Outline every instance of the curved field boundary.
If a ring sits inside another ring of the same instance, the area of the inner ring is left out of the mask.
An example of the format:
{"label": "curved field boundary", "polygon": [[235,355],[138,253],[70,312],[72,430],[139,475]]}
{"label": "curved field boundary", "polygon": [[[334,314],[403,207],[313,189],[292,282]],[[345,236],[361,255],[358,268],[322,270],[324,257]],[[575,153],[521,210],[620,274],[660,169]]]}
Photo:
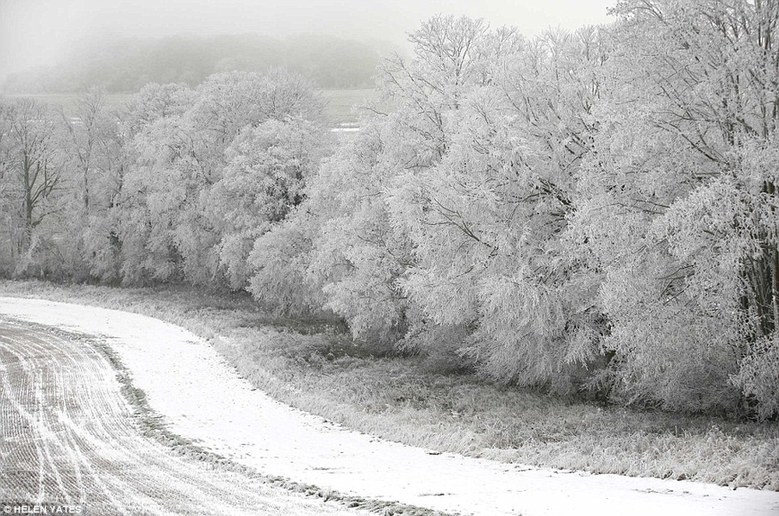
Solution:
{"label": "curved field boundary", "polygon": [[180,328],[149,317],[106,309],[28,299],[0,298],[0,312],[26,320],[103,336],[109,346],[132,375],[134,384],[146,393],[149,406],[164,417],[171,432],[185,437],[201,448],[261,472],[355,496],[389,500],[442,511],[485,514],[563,514],[631,515],[681,514],[741,516],[779,514],[779,493],[744,489],[735,490],[707,484],[545,470],[445,454],[438,455],[342,429],[313,416],[274,402],[241,378],[208,343]]}
{"label": "curved field boundary", "polygon": [[142,514],[341,514],[345,507],[298,495],[268,483],[265,479],[211,460],[185,441],[162,429],[161,419],[145,407],[142,393],[133,387],[104,344],[93,337],[0,316],[0,514],[27,513],[46,514],[64,510],[86,515]]}

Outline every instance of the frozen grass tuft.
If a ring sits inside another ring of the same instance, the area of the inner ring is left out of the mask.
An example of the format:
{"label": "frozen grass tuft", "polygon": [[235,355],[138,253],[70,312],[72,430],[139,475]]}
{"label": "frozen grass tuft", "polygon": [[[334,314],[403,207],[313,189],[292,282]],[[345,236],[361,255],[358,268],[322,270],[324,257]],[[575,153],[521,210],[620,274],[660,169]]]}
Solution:
{"label": "frozen grass tuft", "polygon": [[151,315],[182,326],[207,339],[236,367],[240,374],[277,399],[342,425],[387,439],[438,451],[546,467],[716,483],[736,487],[779,490],[779,425],[609,407],[569,401],[486,383],[471,375],[437,372],[419,357],[381,357],[353,344],[337,321],[322,320],[276,319],[260,311],[248,296],[203,293],[190,288],[123,289],[83,286],[65,287],[36,282],[0,282],[0,293],[83,303]]}

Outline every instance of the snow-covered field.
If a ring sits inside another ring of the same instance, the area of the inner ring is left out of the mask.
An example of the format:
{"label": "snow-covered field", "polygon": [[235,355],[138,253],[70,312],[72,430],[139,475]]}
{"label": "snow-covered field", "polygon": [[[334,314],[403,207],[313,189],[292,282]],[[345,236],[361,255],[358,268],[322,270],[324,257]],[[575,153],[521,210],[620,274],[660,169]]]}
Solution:
{"label": "snow-covered field", "polygon": [[547,515],[711,515],[738,516],[779,514],[779,493],[675,481],[586,474],[532,468],[446,454],[437,455],[421,449],[400,445],[343,429],[318,418],[277,403],[239,377],[207,342],[180,328],[155,319],[118,311],[38,300],[1,297],[0,313],[22,320],[103,336],[132,373],[134,385],[145,391],[150,407],[165,417],[172,432],[196,440],[198,445],[267,474],[277,475],[345,493],[406,503],[445,511],[492,515],[502,514]]}
{"label": "snow-covered field", "polygon": [[0,316],[0,514],[58,514],[70,510],[86,515],[132,514],[136,515],[185,514],[192,515],[241,514],[249,511],[261,514],[298,514],[303,515],[342,514],[343,507],[265,483],[259,478],[228,470],[175,451],[147,434],[148,429],[135,414],[138,409],[123,396],[116,370],[92,338]]}

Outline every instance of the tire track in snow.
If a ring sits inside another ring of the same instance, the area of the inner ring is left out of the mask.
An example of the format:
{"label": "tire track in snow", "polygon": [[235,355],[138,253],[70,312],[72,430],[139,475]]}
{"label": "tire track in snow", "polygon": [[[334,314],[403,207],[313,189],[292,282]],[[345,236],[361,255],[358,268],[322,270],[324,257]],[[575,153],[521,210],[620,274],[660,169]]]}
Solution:
{"label": "tire track in snow", "polygon": [[235,472],[226,471],[178,455],[158,442],[143,436],[135,409],[122,395],[115,369],[89,339],[40,326],[0,319],[0,501],[81,505],[87,514],[342,514],[346,508],[303,497]]}
{"label": "tire track in snow", "polygon": [[[45,345],[56,346],[56,341],[51,340],[47,334],[38,334],[36,339],[27,338],[25,350],[19,351],[0,334],[0,349],[13,359],[26,374],[20,396],[14,396],[14,389],[9,383],[9,374],[4,379],[4,383],[6,395],[20,416],[34,428],[36,435],[33,441],[37,449],[42,451],[39,462],[39,479],[41,479],[41,488],[35,501],[42,502],[47,496],[43,486],[51,483],[45,480],[47,474],[54,476],[65,503],[71,503],[71,492],[74,486],[83,493],[83,484],[80,465],[74,459],[73,453],[67,453],[68,445],[62,446],[60,441],[67,443],[67,432],[51,424],[51,413],[56,413],[58,417],[66,410],[69,399],[77,399],[79,395],[63,378],[62,367],[52,368],[46,366],[45,359],[47,355]],[[59,462],[52,458],[52,446],[57,448],[55,455],[64,454],[69,460],[65,461],[74,467],[74,479],[69,479],[67,488],[63,483],[59,470]],[[105,368],[86,367],[90,374],[83,379],[90,384],[101,381],[111,380],[109,375],[101,379],[99,375]],[[34,411],[30,411],[19,401],[30,388],[34,389],[36,402]],[[65,359],[71,367],[78,364],[75,357],[84,355],[76,352],[60,355],[59,360]],[[55,407],[54,403],[47,406],[42,391],[44,385],[53,391],[46,399],[57,402],[59,406]],[[97,414],[91,411],[85,413],[86,418],[94,421]],[[62,439],[51,439],[54,433],[61,433]],[[101,483],[99,476],[95,476],[95,482]],[[45,418],[47,411],[49,416]]]}

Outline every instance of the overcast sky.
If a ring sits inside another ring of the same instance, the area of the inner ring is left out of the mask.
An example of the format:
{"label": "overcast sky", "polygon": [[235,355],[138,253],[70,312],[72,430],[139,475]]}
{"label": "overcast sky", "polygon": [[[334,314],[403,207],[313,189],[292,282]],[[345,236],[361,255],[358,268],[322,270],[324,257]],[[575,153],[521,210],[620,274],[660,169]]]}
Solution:
{"label": "overcast sky", "polygon": [[492,26],[513,25],[526,35],[535,34],[550,26],[574,29],[582,25],[608,22],[607,9],[615,0],[275,0],[0,0],[0,80],[9,73],[34,65],[53,63],[76,42],[88,37],[111,35],[153,37],[180,34],[257,33],[280,37],[300,33],[332,34],[354,39],[376,38],[398,43],[405,41],[405,34],[415,29],[422,20],[438,13],[484,17]]}

